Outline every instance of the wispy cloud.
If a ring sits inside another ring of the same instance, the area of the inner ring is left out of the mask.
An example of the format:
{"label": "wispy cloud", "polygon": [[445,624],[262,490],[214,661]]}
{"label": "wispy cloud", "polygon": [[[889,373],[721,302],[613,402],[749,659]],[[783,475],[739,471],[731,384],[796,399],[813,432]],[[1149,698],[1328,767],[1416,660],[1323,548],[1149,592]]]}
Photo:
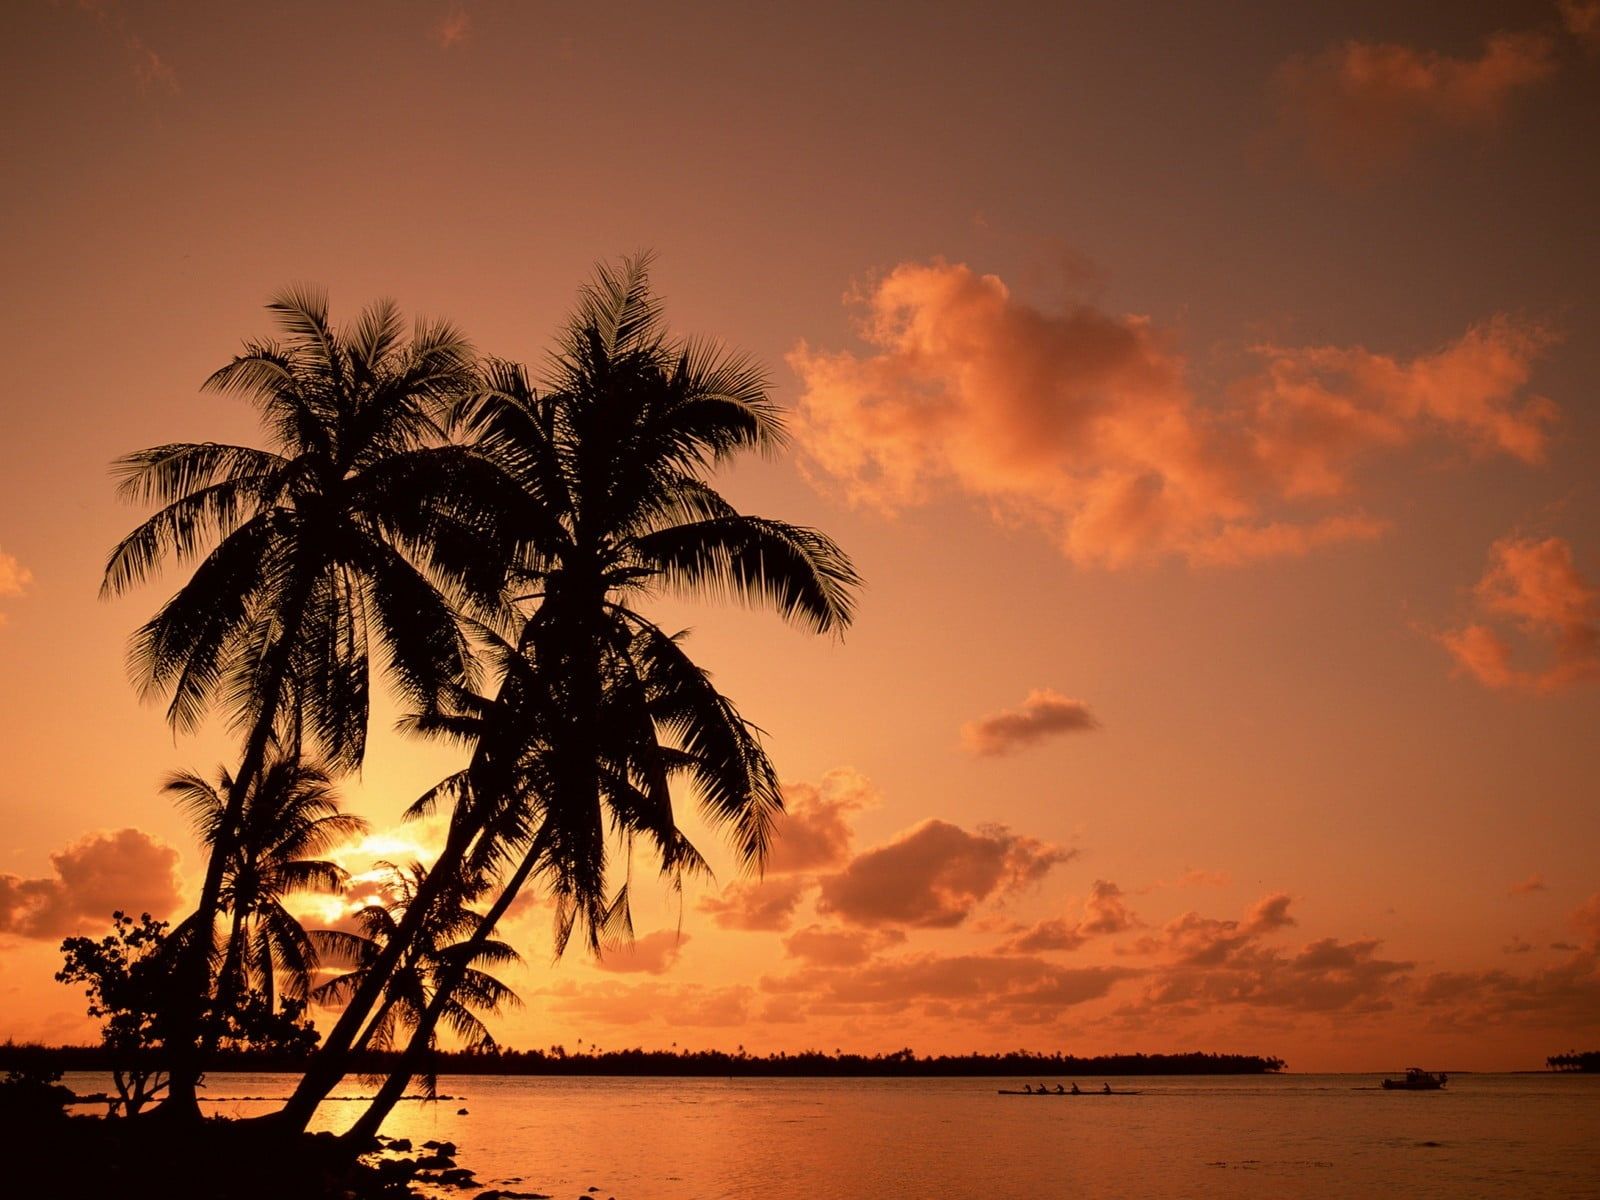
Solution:
{"label": "wispy cloud", "polygon": [[1283,63],[1274,74],[1273,87],[1281,130],[1300,145],[1308,159],[1328,177],[1361,183],[1404,162],[1422,143],[1450,136],[1481,135],[1502,123],[1520,94],[1553,76],[1557,69],[1553,39],[1541,33],[1501,32],[1488,38],[1477,56],[1457,57],[1396,44],[1348,41],[1312,56],[1297,56]]}
{"label": "wispy cloud", "polygon": [[116,0],[76,0],[76,9],[89,16],[104,32],[121,46],[128,60],[130,72],[141,94],[155,93],[175,95],[180,91],[178,76],[170,63],[131,28],[123,5]]}
{"label": "wispy cloud", "polygon": [[[1462,672],[1490,688],[1542,693],[1556,692],[1578,684],[1600,680],[1600,592],[1579,573],[1570,544],[1559,538],[1536,539],[1512,536],[1493,543],[1487,570],[1472,590],[1477,610],[1487,619],[1436,635]],[[1531,670],[1515,665],[1513,647],[1497,625],[1515,628],[1545,656],[1545,665]]]}
{"label": "wispy cloud", "polygon": [[1386,526],[1352,498],[1361,464],[1431,441],[1532,463],[1542,461],[1556,410],[1550,401],[1526,391],[1533,365],[1554,339],[1544,327],[1502,316],[1489,319],[1441,348],[1407,359],[1352,346],[1254,346],[1255,368],[1205,400],[1192,388],[1174,338],[1146,317],[1080,305],[1050,312],[1017,300],[999,278],[938,260],[901,264],[857,297],[867,353],[821,351],[801,342],[788,357],[803,384],[796,430],[812,475],[837,481],[851,500],[895,512],[951,489],[979,499],[1004,518],[1038,524],[1075,563],[1115,568],[1172,555],[1202,566],[1302,554],[1322,545],[1378,536]]}
{"label": "wispy cloud", "polygon": [[962,742],[967,750],[976,755],[989,757],[1005,755],[1059,735],[1096,729],[1100,725],[1085,703],[1067,697],[1051,689],[1035,689],[1030,692],[1021,706],[967,723],[962,730]]}
{"label": "wispy cloud", "polygon": [[[23,596],[33,581],[33,573],[21,564],[16,557],[0,549],[0,599],[9,599]],[[0,625],[5,625],[7,618],[6,614],[0,610]]]}
{"label": "wispy cloud", "polygon": [[470,13],[463,7],[458,5],[446,12],[434,25],[431,31],[432,38],[441,49],[450,49],[465,42],[470,38],[472,30],[472,21]]}
{"label": "wispy cloud", "polygon": [[1565,30],[1592,50],[1600,48],[1600,0],[1556,0]]}
{"label": "wispy cloud", "polygon": [[1531,894],[1548,890],[1547,885],[1542,873],[1535,872],[1526,878],[1511,885],[1508,889],[1508,895],[1514,896]]}

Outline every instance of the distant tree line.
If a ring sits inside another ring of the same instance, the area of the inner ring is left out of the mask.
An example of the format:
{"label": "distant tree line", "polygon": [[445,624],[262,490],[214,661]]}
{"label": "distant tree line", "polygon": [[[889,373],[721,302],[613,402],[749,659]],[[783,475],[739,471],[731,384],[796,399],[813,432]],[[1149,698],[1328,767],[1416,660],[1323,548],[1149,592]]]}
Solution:
{"label": "distant tree line", "polygon": [[[957,1077],[1099,1075],[1206,1075],[1275,1073],[1286,1069],[1285,1060],[1274,1056],[1211,1053],[1078,1055],[1016,1051],[1006,1053],[920,1056],[910,1049],[871,1055],[810,1051],[754,1055],[716,1050],[674,1051],[633,1049],[571,1054],[562,1047],[522,1051],[495,1046],[472,1050],[434,1052],[427,1065],[436,1075],[658,1076],[729,1077]],[[110,1070],[113,1059],[102,1047],[6,1044],[0,1047],[0,1069],[22,1069],[43,1066],[72,1071]],[[308,1056],[275,1050],[216,1049],[204,1064],[213,1071],[301,1072]],[[401,1060],[400,1051],[365,1051],[351,1058],[352,1073],[386,1076]]]}
{"label": "distant tree line", "polygon": [[1600,1072],[1600,1051],[1580,1052],[1570,1051],[1565,1054],[1549,1056],[1546,1061],[1548,1069],[1559,1071]]}

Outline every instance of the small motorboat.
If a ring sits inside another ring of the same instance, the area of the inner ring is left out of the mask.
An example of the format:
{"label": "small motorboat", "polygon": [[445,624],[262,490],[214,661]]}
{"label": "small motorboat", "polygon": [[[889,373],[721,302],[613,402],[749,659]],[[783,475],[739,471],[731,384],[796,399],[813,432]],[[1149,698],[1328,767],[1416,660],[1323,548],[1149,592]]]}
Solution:
{"label": "small motorboat", "polygon": [[1447,1082],[1447,1076],[1442,1073],[1435,1074],[1416,1067],[1406,1069],[1405,1078],[1400,1080],[1386,1078],[1381,1082],[1384,1090],[1409,1090],[1418,1091],[1442,1089]]}

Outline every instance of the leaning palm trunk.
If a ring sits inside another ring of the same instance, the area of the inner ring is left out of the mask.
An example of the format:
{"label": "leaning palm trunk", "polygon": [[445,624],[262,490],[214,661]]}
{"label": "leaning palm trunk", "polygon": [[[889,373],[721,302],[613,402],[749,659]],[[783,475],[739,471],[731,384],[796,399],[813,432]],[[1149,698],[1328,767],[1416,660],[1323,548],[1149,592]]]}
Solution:
{"label": "leaning palm trunk", "polygon": [[453,824],[449,841],[403,915],[395,935],[386,944],[357,987],[334,1026],[318,1050],[285,1107],[270,1119],[295,1131],[303,1131],[322,1102],[346,1075],[352,1050],[363,1041],[362,1032],[369,1014],[384,996],[384,990],[406,953],[413,946],[427,916],[446,885],[458,875],[475,832],[473,826],[464,820]]}
{"label": "leaning palm trunk", "polygon": [[387,1078],[369,1107],[344,1136],[348,1145],[359,1147],[371,1140],[404,1093],[432,1046],[436,1029],[471,964],[491,938],[498,923],[515,900],[530,874],[539,864],[540,854],[537,847],[529,850],[488,911],[483,915],[470,939],[461,946],[437,984],[429,1005],[421,1015],[398,1064]]}
{"label": "leaning palm trunk", "polygon": [[290,608],[283,634],[268,659],[262,703],[248,737],[240,766],[227,795],[227,803],[207,868],[193,922],[194,935],[176,964],[178,984],[173,993],[178,997],[166,1041],[169,1060],[169,1092],[160,1109],[168,1115],[197,1119],[199,1112],[196,1091],[203,1068],[204,1051],[198,1037],[202,1013],[211,997],[210,963],[214,948],[214,929],[226,866],[234,853],[248,792],[262,771],[281,711],[280,704],[294,642],[288,631],[297,631],[309,596],[310,587],[302,583]]}

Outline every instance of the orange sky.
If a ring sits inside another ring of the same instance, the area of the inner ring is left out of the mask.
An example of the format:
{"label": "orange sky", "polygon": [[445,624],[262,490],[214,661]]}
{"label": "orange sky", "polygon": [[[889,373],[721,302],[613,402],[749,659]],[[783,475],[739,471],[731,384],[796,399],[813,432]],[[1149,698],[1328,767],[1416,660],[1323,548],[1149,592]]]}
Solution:
{"label": "orange sky", "polygon": [[[549,966],[547,912],[532,904],[511,923],[530,965],[510,978],[528,1003],[496,1026],[509,1044],[986,1049],[1215,1049],[1282,1054],[1295,1068],[1520,1067],[1600,1038],[1599,496],[1600,294],[1600,4],[1174,6],[1159,4],[677,7],[509,3],[210,6],[63,0],[4,6],[1,360],[7,365],[0,461],[0,1037],[86,1039],[81,999],[51,980],[62,934],[98,929],[116,904],[179,911],[202,865],[159,779],[229,756],[221,730],[177,742],[125,681],[123,643],[167,592],[96,600],[105,552],[140,515],[114,502],[107,462],[160,440],[253,440],[251,412],[197,385],[267,321],[260,304],[292,280],[328,285],[338,317],[379,296],[461,323],[484,350],[534,363],[594,260],[650,246],[676,328],[719,336],[768,362],[797,434],[794,454],[723,478],[741,506],[826,528],[851,551],[870,586],[844,643],[811,640],[760,614],[663,603],[720,683],[768,733],[794,813],[768,879],[697,890],[679,911],[665,894],[639,901],[634,952]],[[454,758],[392,735],[388,708],[348,802],[383,830]]]}

